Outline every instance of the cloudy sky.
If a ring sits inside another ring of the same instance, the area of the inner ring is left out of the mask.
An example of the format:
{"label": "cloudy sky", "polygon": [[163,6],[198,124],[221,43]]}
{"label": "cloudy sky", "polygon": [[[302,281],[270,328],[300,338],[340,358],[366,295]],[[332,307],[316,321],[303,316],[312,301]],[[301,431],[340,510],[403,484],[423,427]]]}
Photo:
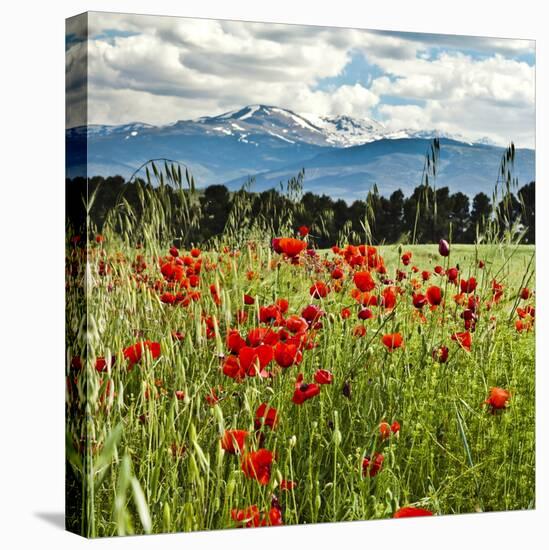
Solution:
{"label": "cloudy sky", "polygon": [[[518,146],[533,147],[535,135],[535,45],[534,41],[288,25],[99,13],[91,13],[89,17],[88,116],[91,124],[117,124],[136,121],[158,124],[222,113],[250,104],[276,105],[296,112],[332,115],[342,114],[379,120],[391,129],[431,129],[462,134],[472,139],[487,137],[502,145],[514,141]],[[81,44],[78,30],[69,25],[67,38],[68,60],[76,57]],[[67,125],[72,126],[78,122],[69,109]],[[70,91],[75,102],[83,95],[76,88]]]}

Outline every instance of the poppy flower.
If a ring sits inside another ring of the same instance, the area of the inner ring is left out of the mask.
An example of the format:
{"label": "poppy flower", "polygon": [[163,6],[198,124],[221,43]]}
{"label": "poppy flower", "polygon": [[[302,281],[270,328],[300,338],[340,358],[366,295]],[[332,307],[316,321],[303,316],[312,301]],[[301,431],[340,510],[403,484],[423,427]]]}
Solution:
{"label": "poppy flower", "polygon": [[525,321],[521,319],[517,319],[515,322],[515,328],[518,333],[527,332],[531,330],[533,325],[531,321]]}
{"label": "poppy flower", "polygon": [[440,287],[436,286],[430,286],[426,292],[426,296],[428,301],[431,306],[437,306],[441,304],[442,300],[442,291]]}
{"label": "poppy flower", "polygon": [[205,397],[206,402],[211,406],[215,405],[220,401],[221,397],[220,395],[223,390],[224,389],[220,386],[216,386],[218,387],[212,387]]}
{"label": "poppy flower", "polygon": [[282,314],[286,313],[289,307],[289,303],[287,299],[283,298],[280,298],[276,300],[275,304],[278,308],[279,310]]}
{"label": "poppy flower", "polygon": [[353,336],[358,337],[363,337],[366,335],[367,331],[366,327],[361,324],[357,324],[353,329]]}
{"label": "poppy flower", "polygon": [[233,329],[228,332],[226,339],[226,344],[231,353],[237,354],[242,348],[246,346],[246,341],[243,339],[238,330]]}
{"label": "poppy flower", "polygon": [[177,400],[182,400],[185,398],[185,394],[184,392],[180,390],[176,390],[174,393]]}
{"label": "poppy flower", "polygon": [[332,270],[331,274],[331,278],[335,280],[339,280],[343,278],[344,277],[344,273],[342,269],[340,268],[336,268]]}
{"label": "poppy flower", "polygon": [[302,333],[306,331],[309,327],[307,322],[304,318],[297,315],[293,315],[286,318],[285,322],[285,326],[287,330],[294,334]]}
{"label": "poppy flower", "polygon": [[261,323],[273,323],[277,324],[282,320],[282,316],[278,307],[274,305],[260,307],[259,314],[259,319]]}
{"label": "poppy flower", "polygon": [[307,246],[307,243],[301,240],[292,238],[281,238],[278,243],[278,246],[283,253],[289,258],[293,258],[298,256]]}
{"label": "poppy flower", "polygon": [[247,305],[252,305],[255,303],[255,299],[251,296],[247,294],[244,294],[244,304]]}
{"label": "poppy flower", "polygon": [[262,485],[268,484],[271,474],[271,470],[274,457],[273,453],[266,449],[258,449],[258,450],[245,453],[242,458],[241,469],[248,478],[255,479]]}
{"label": "poppy flower", "polygon": [[463,278],[460,282],[461,293],[469,293],[474,292],[477,286],[477,282],[475,278],[471,276],[468,280],[464,279]]}
{"label": "poppy flower", "polygon": [[445,274],[444,268],[442,266],[438,265],[436,266],[435,266],[434,270],[436,274],[441,276]]}
{"label": "poppy flower", "polygon": [[472,342],[472,336],[470,332],[466,331],[467,332],[456,333],[452,334],[451,339],[455,341],[464,349],[470,353]]}
{"label": "poppy flower", "polygon": [[[95,368],[97,372],[105,372],[108,370],[108,366],[107,361],[104,357],[98,357],[95,362]],[[116,362],[116,357],[112,355],[110,363],[112,365]]]}
{"label": "poppy flower", "polygon": [[282,514],[279,508],[274,506],[267,512],[261,514],[256,504],[244,509],[235,509],[231,510],[231,517],[235,522],[239,523],[239,527],[251,528],[267,526],[278,526],[283,525]]}
{"label": "poppy flower", "polygon": [[342,319],[348,319],[351,315],[351,311],[348,307],[342,309],[340,314]]}
{"label": "poppy flower", "polygon": [[301,315],[308,323],[312,323],[318,320],[324,313],[319,307],[311,303],[302,310]]}
{"label": "poppy flower", "polygon": [[222,448],[227,452],[231,454],[235,454],[243,452],[245,444],[245,440],[249,434],[246,430],[226,430],[223,435],[221,442]]}
{"label": "poppy flower", "polygon": [[433,359],[439,362],[440,363],[446,363],[447,360],[449,355],[449,351],[448,347],[444,346],[440,346],[436,348],[435,348],[432,353]]}
{"label": "poppy flower", "polygon": [[382,336],[382,342],[386,347],[391,352],[398,348],[402,347],[404,342],[403,341],[403,336],[399,333],[389,333],[391,334],[386,334]]}
{"label": "poppy flower", "polygon": [[387,309],[393,309],[396,304],[396,294],[393,287],[388,287],[383,290],[382,295],[382,302],[383,306]]}
{"label": "poppy flower", "polygon": [[308,235],[309,233],[309,229],[307,226],[303,225],[298,228],[298,231],[301,237],[304,237]]}
{"label": "poppy flower", "polygon": [[274,349],[274,358],[278,365],[284,368],[290,367],[292,365],[300,363],[302,359],[302,353],[296,344],[280,342],[278,342]]}
{"label": "poppy flower", "polygon": [[389,438],[392,434],[397,435],[400,430],[400,425],[396,420],[391,424],[385,421],[382,421],[379,426],[379,430],[381,438],[385,440]]}
{"label": "poppy flower", "polygon": [[372,277],[369,271],[360,271],[355,273],[353,279],[356,286],[361,292],[369,292],[375,288],[375,282]]}
{"label": "poppy flower", "polygon": [[421,274],[423,282],[424,281],[428,281],[431,275],[431,274],[429,271],[425,270],[423,270]]}
{"label": "poppy flower", "polygon": [[484,403],[488,404],[493,410],[497,410],[505,408],[511,396],[508,391],[499,387],[492,387],[489,396]]}
{"label": "poppy flower", "polygon": [[297,482],[290,480],[283,479],[280,483],[280,489],[284,491],[284,490],[289,491],[293,490],[297,485]]}
{"label": "poppy flower", "polygon": [[358,313],[358,318],[362,320],[366,320],[371,319],[374,317],[374,313],[371,309],[367,308],[362,308]]}
{"label": "poppy flower", "polygon": [[173,246],[169,249],[169,251],[170,255],[175,258],[179,256],[179,251],[177,247]]}
{"label": "poppy flower", "polygon": [[128,362],[128,370],[131,370],[135,364],[137,364],[141,359],[143,355],[144,350],[148,350],[150,353],[153,359],[157,359],[161,355],[160,346],[159,342],[143,341],[128,347],[123,350],[123,354],[125,358]]}
{"label": "poppy flower", "polygon": [[402,518],[434,516],[433,512],[427,509],[419,507],[406,506],[400,508],[393,514],[393,518]]}
{"label": "poppy flower", "polygon": [[280,245],[281,238],[273,238],[271,242],[272,247],[275,252],[282,255],[283,251]]}
{"label": "poppy flower", "polygon": [[316,383],[321,384],[331,384],[333,380],[333,376],[331,372],[327,370],[324,369],[320,369],[315,372],[314,379]]}
{"label": "poppy flower", "polygon": [[308,384],[303,382],[303,375],[301,372],[296,379],[294,395],[293,394],[292,400],[294,403],[299,405],[312,398],[320,393],[320,386],[314,383]]}
{"label": "poppy flower", "polygon": [[262,403],[258,408],[255,413],[254,426],[257,431],[263,426],[267,426],[274,430],[276,427],[278,419],[277,418],[277,411],[274,407],[269,407],[266,403]]}
{"label": "poppy flower", "polygon": [[531,294],[529,289],[527,288],[523,288],[520,293],[520,295],[521,299],[526,300],[530,297]]}
{"label": "poppy flower", "polygon": [[247,373],[246,368],[242,367],[237,357],[231,354],[225,361],[222,369],[224,374],[238,381],[243,381],[245,378]]}
{"label": "poppy flower", "polygon": [[384,457],[381,453],[375,452],[373,457],[367,456],[363,459],[362,466],[362,473],[363,477],[374,477],[378,474],[382,467],[384,459]]}
{"label": "poppy flower", "polygon": [[412,302],[414,307],[418,309],[422,309],[427,303],[427,298],[425,295],[418,293],[414,293],[412,296]]}
{"label": "poppy flower", "polygon": [[231,517],[233,521],[239,523],[239,526],[249,528],[254,527],[258,527],[260,524],[260,513],[259,509],[255,504],[244,509],[231,509]]}
{"label": "poppy flower", "polygon": [[279,339],[278,333],[270,328],[256,328],[249,330],[247,336],[247,341],[248,345],[252,347],[256,347],[263,344],[268,345],[274,345]]}
{"label": "poppy flower", "polygon": [[401,258],[403,265],[408,266],[411,260],[412,256],[412,252],[408,251],[403,254]]}
{"label": "poppy flower", "polygon": [[445,257],[449,256],[450,252],[450,246],[448,242],[444,239],[440,239],[438,249],[441,256]]}
{"label": "poppy flower", "polygon": [[184,340],[186,334],[180,331],[172,331],[171,335],[174,340],[180,341]]}
{"label": "poppy flower", "polygon": [[330,291],[330,289],[325,283],[321,281],[316,281],[310,288],[309,292],[312,297],[318,299],[326,297]]}
{"label": "poppy flower", "polygon": [[190,252],[192,257],[195,258],[199,257],[201,253],[201,250],[197,248],[192,248]]}
{"label": "poppy flower", "polygon": [[458,269],[456,267],[452,267],[447,270],[446,274],[450,283],[456,283],[459,273]]}
{"label": "poppy flower", "polygon": [[263,344],[257,347],[253,347],[245,346],[240,349],[238,353],[238,358],[240,366],[245,370],[248,376],[254,376],[257,374],[263,375],[262,374],[266,366],[270,363],[274,356],[273,348],[272,346]]}

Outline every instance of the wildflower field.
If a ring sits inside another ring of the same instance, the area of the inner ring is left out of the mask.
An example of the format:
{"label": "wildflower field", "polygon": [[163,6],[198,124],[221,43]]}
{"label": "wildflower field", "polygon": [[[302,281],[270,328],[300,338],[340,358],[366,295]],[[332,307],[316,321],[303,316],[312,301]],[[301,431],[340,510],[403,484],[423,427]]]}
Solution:
{"label": "wildflower field", "polygon": [[430,244],[373,246],[368,243],[335,243],[331,249],[315,249],[313,229],[282,224],[277,235],[249,230],[238,242],[221,239],[203,246],[184,245],[157,230],[166,221],[141,218],[139,240],[130,230],[116,231],[108,223],[101,233],[91,231],[85,244],[73,235],[67,246],[67,468],[69,528],[90,536],[103,536],[313,523],[534,508],[535,500],[534,247],[505,239],[477,245]]}

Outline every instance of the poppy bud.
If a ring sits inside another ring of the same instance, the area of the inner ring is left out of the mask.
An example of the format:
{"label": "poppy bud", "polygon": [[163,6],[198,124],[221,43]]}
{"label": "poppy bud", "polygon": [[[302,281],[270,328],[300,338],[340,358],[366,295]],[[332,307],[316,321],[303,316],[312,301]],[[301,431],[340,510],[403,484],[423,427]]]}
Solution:
{"label": "poppy bud", "polygon": [[444,257],[445,257],[449,256],[450,252],[450,248],[449,244],[446,240],[442,239],[439,242],[439,254]]}
{"label": "poppy bud", "polygon": [[349,399],[351,399],[351,385],[350,381],[345,381],[344,386],[343,384],[342,392],[345,397]]}

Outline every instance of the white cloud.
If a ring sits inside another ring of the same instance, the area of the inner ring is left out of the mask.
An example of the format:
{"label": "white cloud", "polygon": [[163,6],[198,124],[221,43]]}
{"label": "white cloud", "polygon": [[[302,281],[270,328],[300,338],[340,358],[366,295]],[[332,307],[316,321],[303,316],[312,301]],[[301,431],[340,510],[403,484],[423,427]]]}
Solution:
{"label": "white cloud", "polygon": [[[528,41],[330,28],[115,14],[91,13],[89,52],[89,116],[92,123],[119,123],[138,121],[160,124],[229,110],[253,103],[271,104],[302,112],[369,117],[375,111],[389,127],[437,128],[477,137],[486,135],[501,142],[518,137],[532,146],[534,129],[534,68],[512,57],[533,53],[533,43]],[[383,76],[358,82],[338,80],[356,52],[362,52],[367,63],[381,69]],[[329,90],[317,85],[325,78],[335,79]],[[484,54],[472,58],[471,49]],[[443,49],[432,50],[433,45]]]}

